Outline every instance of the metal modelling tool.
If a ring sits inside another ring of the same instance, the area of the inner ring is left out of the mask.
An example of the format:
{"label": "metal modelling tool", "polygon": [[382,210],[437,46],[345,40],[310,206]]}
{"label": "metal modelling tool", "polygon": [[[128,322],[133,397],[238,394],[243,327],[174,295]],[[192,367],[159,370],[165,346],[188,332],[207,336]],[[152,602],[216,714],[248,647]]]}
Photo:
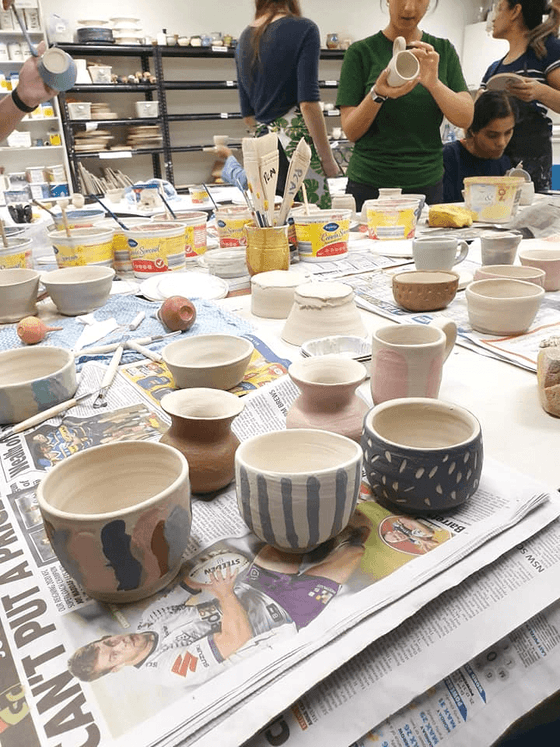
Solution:
{"label": "metal modelling tool", "polygon": [[0,442],[5,440],[16,434],[26,430],[68,410],[74,406],[83,399],[96,393],[97,392],[93,391],[76,396],[26,419],[15,425],[10,427],[0,435]]}
{"label": "metal modelling tool", "polygon": [[105,374],[102,380],[98,396],[93,403],[93,408],[98,409],[103,407],[107,407],[107,403],[105,399],[107,392],[113,381],[117,372],[120,361],[125,347],[121,344],[115,351]]}

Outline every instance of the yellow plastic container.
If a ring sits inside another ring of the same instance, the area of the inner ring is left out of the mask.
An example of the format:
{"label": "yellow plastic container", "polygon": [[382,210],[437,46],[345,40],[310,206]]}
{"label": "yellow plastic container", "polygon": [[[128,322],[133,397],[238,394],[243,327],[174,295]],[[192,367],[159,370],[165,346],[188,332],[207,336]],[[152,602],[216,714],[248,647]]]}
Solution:
{"label": "yellow plastic container", "polygon": [[396,199],[397,200],[367,200],[366,213],[368,235],[370,239],[381,240],[398,240],[414,238],[417,219],[418,200],[405,201]]}
{"label": "yellow plastic container", "polygon": [[220,245],[223,248],[246,246],[247,240],[246,234],[244,230],[245,225],[253,223],[253,218],[248,208],[239,206],[233,206],[216,211],[216,222]]}
{"label": "yellow plastic container", "polygon": [[72,229],[70,238],[65,231],[52,231],[49,236],[52,242],[57,262],[58,268],[87,265],[98,265],[111,267],[113,262],[113,230],[106,228],[87,227]]}
{"label": "yellow plastic container", "polygon": [[340,259],[348,254],[348,241],[352,211],[348,209],[337,209],[335,210],[318,210],[306,215],[298,212],[293,215],[298,247],[298,253],[301,260],[308,261],[322,261]]}
{"label": "yellow plastic container", "polygon": [[176,220],[176,221],[184,224],[186,228],[185,235],[185,259],[192,260],[205,253],[207,248],[207,226],[208,214],[203,211],[188,211],[176,212],[175,210],[176,219],[171,218],[167,213],[154,215],[151,220],[154,222],[164,222]]}
{"label": "yellow plastic container", "polygon": [[31,239],[27,238],[7,238],[8,247],[4,248],[0,243],[0,269],[10,269],[17,268],[32,269],[32,256]]}
{"label": "yellow plastic container", "polygon": [[134,275],[139,278],[147,278],[158,273],[185,269],[185,253],[184,249],[185,233],[186,226],[180,222],[146,222],[131,228],[126,232]]}
{"label": "yellow plastic container", "polygon": [[475,220],[484,222],[501,223],[507,223],[516,212],[521,196],[521,188],[525,181],[524,177],[502,176],[488,176],[484,177],[468,177],[464,179],[465,195],[465,206],[476,215]]}

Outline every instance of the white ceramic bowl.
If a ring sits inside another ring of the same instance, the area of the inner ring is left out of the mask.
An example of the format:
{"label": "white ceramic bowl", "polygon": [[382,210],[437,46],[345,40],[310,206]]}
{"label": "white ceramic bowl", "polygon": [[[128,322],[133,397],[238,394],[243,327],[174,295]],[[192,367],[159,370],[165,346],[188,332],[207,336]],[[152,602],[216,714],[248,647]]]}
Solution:
{"label": "white ceramic bowl", "polygon": [[528,266],[524,266],[508,264],[503,265],[497,264],[495,265],[483,265],[476,269],[474,276],[474,280],[479,280],[497,278],[507,278],[521,280],[527,282],[531,282],[541,287],[544,287],[545,270]]}
{"label": "white ceramic bowl", "polygon": [[313,339],[308,341],[301,346],[301,354],[306,357],[321,356],[332,354],[341,355],[362,362],[371,361],[372,349],[371,341],[357,336],[334,335],[334,336]]}
{"label": "white ceramic bowl", "polygon": [[359,444],[344,436],[322,430],[292,429],[258,435],[243,442],[237,450],[235,458],[238,505],[243,519],[257,537],[274,547],[291,552],[306,552],[338,534],[348,523],[356,506],[361,480],[362,450]]}
{"label": "white ceramic bowl", "polygon": [[545,291],[555,291],[560,290],[560,248],[551,247],[547,249],[545,241],[543,248],[538,248],[520,249],[518,253],[519,259],[522,265],[534,267],[544,270],[545,274],[544,287]]}
{"label": "white ceramic bowl", "polygon": [[475,281],[467,286],[465,293],[467,301],[469,319],[472,327],[479,332],[490,334],[507,335],[521,334],[530,327],[536,315],[544,294],[544,289],[532,283],[511,279],[498,278]]}
{"label": "white ceramic bowl", "polygon": [[73,353],[66,349],[55,347],[42,346],[38,347],[17,348],[0,353],[0,425],[17,423],[73,397],[77,387],[75,362]]}
{"label": "white ceramic bowl", "polygon": [[25,317],[36,313],[36,300],[40,277],[40,273],[32,269],[20,268],[0,269],[0,323],[7,323],[16,322]]}
{"label": "white ceramic bowl", "polygon": [[189,337],[169,343],[162,351],[163,360],[171,372],[178,388],[204,387],[229,390],[241,382],[253,353],[254,347],[250,341],[241,337],[219,334],[209,334]]}
{"label": "white ceramic bowl", "polygon": [[60,312],[65,315],[72,316],[87,313],[104,305],[109,296],[115,272],[112,268],[100,266],[90,265],[64,268],[45,273],[41,277],[41,281]]}

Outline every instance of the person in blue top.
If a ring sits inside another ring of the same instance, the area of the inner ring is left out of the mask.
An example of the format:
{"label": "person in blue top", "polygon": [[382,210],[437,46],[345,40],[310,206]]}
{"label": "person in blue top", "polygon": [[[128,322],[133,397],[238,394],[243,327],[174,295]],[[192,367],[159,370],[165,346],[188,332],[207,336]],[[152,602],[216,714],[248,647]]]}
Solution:
{"label": "person in blue top", "polygon": [[[507,84],[506,91],[518,99],[518,115],[514,133],[506,152],[515,166],[522,162],[523,168],[530,174],[537,193],[551,188],[552,147],[551,143],[552,123],[547,114],[548,109],[560,113],[560,41],[557,37],[560,26],[560,0],[551,0],[550,4],[545,0],[499,0],[493,11],[493,37],[509,41],[509,51],[503,58],[493,63],[484,74],[481,86],[482,91],[494,84],[488,82],[493,76],[503,73],[514,73],[524,78]],[[548,17],[543,23],[542,18],[546,13]]]}
{"label": "person in blue top", "polygon": [[445,144],[443,150],[444,176],[443,186],[444,190],[443,198],[445,202],[463,202],[464,177],[481,176],[503,176],[511,166],[510,158],[504,152],[513,135],[515,124],[515,101],[504,91],[486,91],[475,102],[473,122],[465,132],[465,138]]}
{"label": "person in blue top", "polygon": [[255,0],[255,19],[241,34],[236,50],[236,60],[241,113],[246,124],[258,134],[275,130],[286,154],[290,157],[302,136],[312,148],[311,165],[305,180],[308,199],[322,208],[329,208],[331,204],[327,178],[336,176],[341,172],[331,150],[320,102],[318,71],[320,52],[319,29],[314,22],[302,16],[298,0]]}

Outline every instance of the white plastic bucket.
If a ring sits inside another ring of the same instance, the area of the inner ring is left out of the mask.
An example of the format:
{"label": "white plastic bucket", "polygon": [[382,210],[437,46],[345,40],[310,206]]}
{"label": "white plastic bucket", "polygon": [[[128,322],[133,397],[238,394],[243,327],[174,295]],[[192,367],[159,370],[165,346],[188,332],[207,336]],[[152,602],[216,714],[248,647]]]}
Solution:
{"label": "white plastic bucket", "polygon": [[139,278],[146,278],[156,274],[171,271],[181,270],[185,268],[185,256],[184,247],[185,225],[180,222],[146,222],[131,228],[126,233],[134,275]]}
{"label": "white plastic bucket", "polygon": [[65,231],[53,231],[48,235],[53,245],[58,267],[60,268],[85,265],[98,265],[111,267],[113,262],[113,230],[108,228],[87,227],[73,229],[69,238]]}
{"label": "white plastic bucket", "polygon": [[207,246],[207,227],[208,213],[201,211],[189,211],[175,212],[176,219],[171,218],[167,213],[155,215],[151,217],[152,222],[159,222],[176,221],[184,224],[186,228],[185,235],[185,259],[190,260],[195,259],[206,252]]}
{"label": "white plastic bucket", "polygon": [[348,209],[337,209],[335,210],[318,210],[307,215],[299,213],[293,215],[297,239],[299,256],[302,261],[320,261],[340,259],[348,254],[348,241],[352,211]]}
{"label": "white plastic bucket", "polygon": [[223,248],[246,246],[247,240],[244,230],[244,226],[253,222],[253,218],[249,209],[245,207],[237,206],[227,207],[216,211],[216,222],[220,245]]}
{"label": "white plastic bucket", "polygon": [[10,269],[17,268],[32,269],[32,258],[31,239],[14,237],[15,238],[7,238],[8,245],[6,248],[0,243],[0,269]]}
{"label": "white plastic bucket", "polygon": [[419,203],[419,199],[405,200],[404,197],[393,200],[369,200],[364,203],[369,238],[383,240],[399,240],[413,238],[415,233]]}
{"label": "white plastic bucket", "polygon": [[499,176],[488,176],[484,177],[468,177],[464,179],[466,207],[476,215],[475,220],[496,223],[507,223],[516,212],[521,196],[521,189],[526,180],[522,177]]}
{"label": "white plastic bucket", "polygon": [[[66,211],[67,222],[70,229],[75,228],[90,227],[95,225],[105,219],[105,211],[101,209],[79,209],[75,210]],[[62,213],[54,218],[56,230],[61,230],[65,228],[62,216]]]}
{"label": "white plastic bucket", "polygon": [[[113,230],[113,239],[112,243],[113,259],[113,267],[117,273],[123,274],[133,272],[132,263],[130,255],[130,249],[128,243],[128,239],[123,228],[118,223],[112,219],[106,219],[95,225],[99,228],[103,227]],[[135,226],[146,222],[146,218],[134,217],[127,216],[123,221],[127,228]]]}

